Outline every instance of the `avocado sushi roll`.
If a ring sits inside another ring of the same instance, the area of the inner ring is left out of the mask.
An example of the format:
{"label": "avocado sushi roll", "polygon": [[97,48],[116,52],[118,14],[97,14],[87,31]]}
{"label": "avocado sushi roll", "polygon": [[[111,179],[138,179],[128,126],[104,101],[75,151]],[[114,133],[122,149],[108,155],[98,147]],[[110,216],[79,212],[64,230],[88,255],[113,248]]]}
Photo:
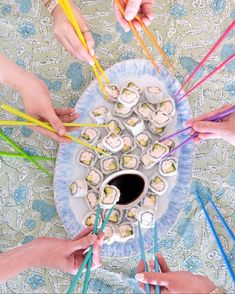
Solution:
{"label": "avocado sushi roll", "polygon": [[126,119],[125,124],[126,128],[135,136],[142,132],[144,130],[145,126],[143,120],[142,120],[139,118],[135,116],[131,116],[130,118]]}
{"label": "avocado sushi roll", "polygon": [[110,209],[118,202],[120,197],[120,193],[119,189],[115,186],[111,185],[106,185],[101,192],[100,204],[101,208],[106,209]]}
{"label": "avocado sushi roll", "polygon": [[163,156],[169,152],[169,150],[166,146],[162,144],[157,141],[150,147],[149,152],[149,154],[153,159],[154,160],[157,162],[159,162]]}
{"label": "avocado sushi roll", "polygon": [[122,117],[128,117],[130,116],[132,112],[132,108],[126,106],[122,103],[121,102],[117,102],[114,107],[114,115]]}
{"label": "avocado sushi roll", "polygon": [[156,126],[156,127],[160,128],[165,126],[171,122],[171,118],[168,114],[163,111],[159,109],[158,109],[153,113],[151,114],[150,118],[150,122]]}
{"label": "avocado sushi roll", "polygon": [[136,145],[132,138],[128,135],[123,135],[122,137],[124,144],[121,150],[122,152],[127,153],[132,152],[134,149],[135,151]]}
{"label": "avocado sushi roll", "polygon": [[[119,224],[121,221],[122,217],[122,213],[121,211],[117,209],[113,209],[113,210],[110,216],[109,221],[110,222],[114,224]],[[104,219],[105,219],[109,211],[110,210],[105,210],[104,215]]]}
{"label": "avocado sushi roll", "polygon": [[137,104],[134,110],[138,116],[139,116],[144,120],[149,120],[150,115],[153,113],[154,113],[155,109],[152,105],[146,102],[141,102]]}
{"label": "avocado sushi roll", "polygon": [[159,106],[160,107],[158,108],[169,115],[174,116],[175,112],[175,103],[173,99],[169,99],[162,101]]}
{"label": "avocado sushi roll", "polygon": [[162,141],[162,144],[166,146],[167,148],[168,146],[169,152],[173,150],[176,146],[176,140],[174,139],[169,139]]}
{"label": "avocado sushi roll", "polygon": [[105,123],[108,116],[109,116],[109,112],[107,108],[103,106],[100,106],[96,108],[90,112],[90,115],[93,120],[98,124],[103,124]]}
{"label": "avocado sushi roll", "polygon": [[117,241],[124,242],[125,242],[130,239],[134,238],[134,230],[135,232],[134,226],[130,223],[122,223],[119,227],[119,240]]}
{"label": "avocado sushi roll", "polygon": [[166,129],[166,127],[158,127],[154,124],[150,122],[148,124],[149,131],[150,130],[154,135],[161,136],[165,133]]}
{"label": "avocado sushi roll", "polygon": [[98,186],[102,183],[103,179],[104,178],[102,173],[97,169],[93,167],[88,171],[88,172],[85,178],[85,179],[87,183],[91,188],[95,188],[100,187]]}
{"label": "avocado sushi roll", "polygon": [[89,149],[85,149],[81,150],[79,154],[77,159],[79,164],[81,164],[81,165],[86,167],[90,167],[94,165],[97,159],[97,157],[95,153]]}
{"label": "avocado sushi roll", "polygon": [[108,135],[103,138],[102,143],[104,147],[113,153],[116,153],[122,149],[124,145],[124,142],[122,138],[118,135],[114,133],[109,133]]}
{"label": "avocado sushi roll", "polygon": [[140,94],[141,93],[141,89],[138,85],[131,81],[132,82],[130,82],[126,85],[126,89],[127,88],[130,90],[134,92],[138,92]]}
{"label": "avocado sushi roll", "polygon": [[124,128],[124,127],[121,122],[117,119],[111,118],[113,119],[110,119],[107,123],[107,130],[109,133],[113,133],[119,135],[123,132]]}
{"label": "avocado sushi roll", "polygon": [[115,234],[113,226],[109,223],[108,225],[107,223],[103,231],[104,235],[104,243],[109,245],[113,243],[115,240]]}
{"label": "avocado sushi roll", "polygon": [[135,140],[137,144],[141,149],[145,149],[149,147],[152,141],[150,134],[149,134],[146,132],[142,132],[138,134],[135,138]]}
{"label": "avocado sushi roll", "polygon": [[84,180],[77,179],[77,180],[73,182],[70,186],[70,192],[72,197],[83,197],[87,194],[88,188],[86,181]]}
{"label": "avocado sushi roll", "polygon": [[[91,212],[87,213],[85,217],[84,217],[82,222],[85,227],[89,227],[94,226],[95,222],[96,215],[96,211],[89,211]],[[98,227],[100,227],[102,220],[100,216],[99,215],[98,223]]]}
{"label": "avocado sushi roll", "polygon": [[96,141],[95,147],[100,151],[95,151],[97,154],[99,158],[109,155],[111,155],[111,152],[106,149],[108,148],[105,148],[102,142],[103,141],[98,141],[97,143]]}
{"label": "avocado sushi roll", "polygon": [[159,194],[157,195],[161,195],[163,194],[167,191],[168,187],[168,183],[167,182],[164,178],[157,174],[156,174],[151,178],[150,183],[150,187],[149,187],[153,192]]}
{"label": "avocado sushi roll", "polygon": [[113,84],[106,84],[105,87],[104,87],[110,101],[114,102],[114,104],[117,100],[120,94],[120,90],[118,86]]}
{"label": "avocado sushi roll", "polygon": [[83,130],[81,134],[81,138],[82,140],[87,142],[87,143],[91,144],[95,142],[99,139],[100,133],[97,129],[90,128],[87,128],[83,129]]}
{"label": "avocado sushi roll", "polygon": [[151,193],[147,193],[143,201],[142,206],[151,207],[156,210],[157,208],[157,203],[158,195],[152,192],[153,193],[149,192]]}
{"label": "avocado sushi roll", "polygon": [[122,154],[120,165],[121,169],[138,169],[139,165],[139,163],[140,161],[138,156],[133,154],[124,154],[123,156]]}
{"label": "avocado sushi roll", "polygon": [[148,150],[144,152],[143,152],[140,157],[140,162],[142,165],[144,169],[151,169],[156,163],[154,159],[153,161],[153,159],[149,154]]}
{"label": "avocado sushi roll", "polygon": [[140,97],[138,92],[134,91],[131,90],[127,88],[123,88],[120,95],[118,99],[118,101],[126,106],[126,107],[131,108],[135,106],[138,102]]}
{"label": "avocado sushi roll", "polygon": [[161,175],[166,176],[172,176],[177,174],[177,169],[178,163],[176,159],[177,158],[170,157],[163,159],[160,163],[159,167],[159,171]]}
{"label": "avocado sushi roll", "polygon": [[99,202],[99,196],[97,191],[91,190],[86,194],[86,202],[89,208],[93,210],[94,209],[96,208]]}
{"label": "avocado sushi roll", "polygon": [[138,207],[132,207],[128,209],[126,213],[126,218],[129,220],[127,221],[133,222],[137,221],[137,217]]}
{"label": "avocado sushi roll", "polygon": [[137,217],[140,223],[141,227],[146,228],[152,228],[154,226],[155,220],[155,211],[152,209],[148,207],[143,207],[138,210],[138,215]]}
{"label": "avocado sushi roll", "polygon": [[163,96],[163,92],[161,88],[160,87],[150,86],[145,89],[145,94],[148,101],[149,102],[153,104],[157,104],[162,101]]}
{"label": "avocado sushi roll", "polygon": [[111,157],[105,157],[100,160],[100,165],[101,169],[104,174],[109,174],[115,172],[119,170],[119,163],[117,157],[113,156]]}

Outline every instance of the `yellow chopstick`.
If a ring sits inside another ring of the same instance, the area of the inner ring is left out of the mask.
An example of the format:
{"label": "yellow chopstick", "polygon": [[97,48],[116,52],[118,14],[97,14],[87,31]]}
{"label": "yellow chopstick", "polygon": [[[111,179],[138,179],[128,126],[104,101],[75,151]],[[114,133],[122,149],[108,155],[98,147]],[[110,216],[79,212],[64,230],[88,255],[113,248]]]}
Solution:
{"label": "yellow chopstick", "polygon": [[[144,31],[148,36],[155,46],[159,52],[162,56],[165,61],[168,65],[170,67],[174,70],[175,70],[173,65],[172,64],[170,60],[161,47],[157,41],[154,37],[151,32],[146,26],[142,20],[139,16],[138,13],[135,18],[140,24],[142,27]],[[128,1],[126,0],[124,0],[124,2],[126,5]]]}
{"label": "yellow chopstick", "polygon": [[[38,126],[38,124],[30,122],[24,121],[15,121],[9,120],[11,121],[5,120],[0,120],[0,127],[1,125],[16,126]],[[87,123],[63,123],[64,126],[75,127],[95,127],[101,128],[109,126],[107,124],[103,124]],[[50,125],[48,122],[45,122],[45,124]]]}
{"label": "yellow chopstick", "polygon": [[[132,31],[136,38],[139,42],[143,49],[145,53],[149,59],[153,66],[160,75],[160,72],[158,67],[150,53],[147,48],[144,42],[141,38],[139,34],[134,26],[131,21],[128,21],[128,23]],[[123,15],[125,14],[123,6],[120,4],[119,0],[115,0],[115,2],[118,7],[120,11]]]}
{"label": "yellow chopstick", "polygon": [[[55,129],[46,123],[36,119],[35,118],[16,109],[8,105],[4,104],[3,103],[0,107],[5,110],[17,116],[29,121],[30,122],[36,123],[37,125],[54,133],[57,133]],[[87,143],[68,134],[65,134],[64,137],[66,137],[82,145],[95,151],[99,153],[102,153],[109,156],[109,155],[104,152],[99,148],[97,148]]]}

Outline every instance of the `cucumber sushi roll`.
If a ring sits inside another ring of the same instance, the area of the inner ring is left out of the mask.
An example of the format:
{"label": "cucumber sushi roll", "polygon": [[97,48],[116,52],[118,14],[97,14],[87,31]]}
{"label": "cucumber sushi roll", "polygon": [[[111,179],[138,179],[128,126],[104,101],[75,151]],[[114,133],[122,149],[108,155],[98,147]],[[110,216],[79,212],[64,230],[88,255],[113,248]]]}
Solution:
{"label": "cucumber sushi roll", "polygon": [[135,139],[135,140],[137,144],[140,148],[145,149],[149,147],[152,142],[152,140],[150,136],[147,132],[142,132],[136,136]]}
{"label": "cucumber sushi roll", "polygon": [[145,126],[143,120],[142,120],[139,118],[135,116],[131,116],[130,118],[126,119],[125,124],[126,128],[135,136],[142,132],[144,130]]}
{"label": "cucumber sushi roll", "polygon": [[118,134],[116,135],[121,135],[122,131],[123,133],[124,127],[121,122],[117,119],[111,118],[113,119],[110,119],[107,123],[108,127],[107,125],[107,131],[113,133]]}
{"label": "cucumber sushi roll", "polygon": [[113,226],[110,224],[106,224],[106,225],[103,231],[104,233],[104,243],[109,245],[112,244],[115,240],[114,236],[115,234]]}
{"label": "cucumber sushi roll", "polygon": [[137,217],[140,223],[141,227],[146,228],[152,228],[154,226],[155,220],[155,211],[152,209],[148,207],[143,207],[138,210],[138,215]]}
{"label": "cucumber sushi roll", "polygon": [[89,149],[85,149],[81,150],[79,154],[77,159],[79,164],[81,164],[81,165],[86,167],[90,167],[94,165],[97,159],[97,157],[95,153]]}
{"label": "cucumber sushi roll", "polygon": [[144,120],[149,120],[150,115],[153,113],[154,113],[155,109],[152,105],[146,102],[141,102],[137,104],[134,110],[138,116],[139,116]]}
{"label": "cucumber sushi roll", "polygon": [[113,157],[105,157],[100,160],[100,165],[101,169],[104,174],[109,174],[115,172],[119,170],[119,165],[117,157],[111,156]]}
{"label": "cucumber sushi roll", "polygon": [[131,108],[135,106],[138,102],[140,97],[139,93],[135,91],[133,91],[127,88],[123,88],[120,95],[118,99],[118,101],[125,105],[126,107]]}
{"label": "cucumber sushi roll", "polygon": [[143,201],[142,206],[151,207],[156,210],[157,208],[157,203],[158,195],[154,193],[147,193]]}
{"label": "cucumber sushi roll", "polygon": [[150,183],[150,187],[149,187],[153,192],[159,194],[157,195],[161,195],[163,194],[167,191],[168,187],[168,183],[167,182],[164,178],[157,174],[156,174],[151,178]]}
{"label": "cucumber sushi roll", "polygon": [[90,115],[93,120],[98,124],[103,124],[105,123],[107,118],[109,114],[109,112],[107,108],[103,106],[100,106],[96,108],[90,112]]}
{"label": "cucumber sushi roll", "polygon": [[159,162],[163,156],[169,152],[169,148],[164,145],[158,142],[156,142],[150,147],[149,152],[149,154],[153,159],[154,160],[157,162]]}
{"label": "cucumber sushi roll", "polygon": [[125,242],[130,239],[134,238],[134,226],[130,223],[122,223],[119,227],[119,236],[118,241],[123,242]]}
{"label": "cucumber sushi roll", "polygon": [[141,89],[138,85],[133,82],[129,82],[126,86],[126,88],[127,88],[132,91],[134,92],[138,92],[140,94],[141,93]]}
{"label": "cucumber sushi roll", "polygon": [[108,85],[104,85],[106,86],[104,87],[107,94],[110,100],[115,103],[117,100],[120,94],[120,91],[118,86],[113,84],[106,84]]}
{"label": "cucumber sushi roll", "polygon": [[149,102],[153,104],[156,104],[162,101],[163,96],[163,92],[161,88],[152,86],[151,87],[147,87],[145,90],[145,94],[148,101]]}
{"label": "cucumber sushi roll", "polygon": [[83,197],[87,194],[88,188],[87,184],[85,180],[79,180],[79,179],[75,181],[70,185],[70,190],[71,196],[76,197]]}
{"label": "cucumber sushi roll", "polygon": [[171,122],[171,118],[168,114],[163,111],[159,109],[157,109],[150,117],[150,122],[156,126],[156,127],[160,128],[165,126],[169,123]]}
{"label": "cucumber sushi roll", "polygon": [[122,103],[121,102],[117,102],[114,107],[114,115],[122,117],[128,117],[130,116],[132,112],[132,108],[126,106]]}
{"label": "cucumber sushi roll", "polygon": [[159,169],[160,174],[164,176],[172,176],[177,174],[177,168],[178,164],[176,158],[171,157],[167,157],[169,158],[164,159],[160,162]]}
{"label": "cucumber sushi roll", "polygon": [[93,210],[94,209],[96,208],[99,202],[99,196],[97,191],[91,190],[86,194],[86,202],[89,208]]}
{"label": "cucumber sushi roll", "polygon": [[127,221],[134,222],[138,219],[137,218],[138,207],[131,207],[131,208],[127,210],[126,214],[126,218],[129,220]]}
{"label": "cucumber sushi roll", "polygon": [[150,121],[148,124],[149,131],[150,130],[154,135],[161,136],[165,133],[166,129],[166,127],[157,127],[154,123],[153,125]]}
{"label": "cucumber sushi roll", "polygon": [[122,138],[118,135],[114,133],[109,133],[108,135],[103,138],[102,143],[104,147],[113,153],[116,153],[122,149],[124,145],[124,142]]}
{"label": "cucumber sushi roll", "polygon": [[111,155],[111,152],[106,149],[108,148],[105,148],[102,142],[103,141],[98,141],[97,143],[96,141],[95,147],[101,152],[95,151],[97,154],[99,158],[109,155]]}
{"label": "cucumber sushi roll", "polygon": [[173,150],[176,146],[176,140],[174,139],[169,139],[162,141],[162,144],[166,146],[167,148],[168,146],[169,152]]}
{"label": "cucumber sushi roll", "polygon": [[82,131],[81,136],[81,138],[82,140],[87,142],[87,143],[91,144],[95,142],[99,139],[100,133],[97,129],[90,128],[86,128]]}
{"label": "cucumber sushi roll", "polygon": [[99,186],[102,182],[104,177],[102,173],[102,172],[97,169],[93,167],[88,171],[88,172],[85,179],[87,183],[91,188],[95,188],[99,187]]}
{"label": "cucumber sushi roll", "polygon": [[[110,216],[109,221],[110,222],[114,224],[119,224],[121,222],[122,216],[122,212],[117,209],[113,209],[113,210]],[[109,211],[110,210],[105,210],[104,215],[104,219],[105,219]]]}
{"label": "cucumber sushi roll", "polygon": [[148,150],[144,152],[143,152],[140,157],[140,161],[144,169],[149,169],[153,167],[156,163],[153,159],[149,154]]}
{"label": "cucumber sushi roll", "polygon": [[110,209],[118,202],[120,197],[120,193],[119,189],[115,186],[111,185],[106,185],[101,192],[100,203],[101,208],[106,209]]}
{"label": "cucumber sushi roll", "polygon": [[122,156],[120,161],[120,165],[121,169],[138,169],[140,161],[138,156],[133,154],[125,154],[123,155]]}
{"label": "cucumber sushi roll", "polygon": [[132,138],[129,135],[126,135],[122,136],[122,137],[124,144],[121,150],[122,152],[127,153],[132,152],[136,147],[136,145]]}
{"label": "cucumber sushi roll", "polygon": [[[94,226],[95,222],[96,215],[96,211],[89,211],[91,212],[87,213],[85,217],[84,217],[82,222],[85,227],[87,227]],[[99,228],[102,222],[101,216],[99,216],[98,221],[98,226]]]}
{"label": "cucumber sushi roll", "polygon": [[173,99],[168,99],[166,100],[161,102],[159,106],[159,109],[163,111],[169,115],[174,116],[175,112],[175,103]]}

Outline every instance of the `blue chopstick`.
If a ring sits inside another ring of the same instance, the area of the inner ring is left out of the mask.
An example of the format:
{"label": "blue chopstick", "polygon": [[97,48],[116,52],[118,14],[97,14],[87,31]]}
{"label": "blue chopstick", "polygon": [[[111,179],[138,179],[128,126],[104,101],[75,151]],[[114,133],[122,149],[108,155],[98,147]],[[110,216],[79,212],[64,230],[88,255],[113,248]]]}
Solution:
{"label": "blue chopstick", "polygon": [[[144,264],[144,272],[147,272],[148,271],[147,264],[145,256],[144,243],[142,232],[139,220],[138,223],[138,228],[139,238],[139,242],[141,253],[141,259],[143,260]],[[150,294],[150,286],[149,284],[145,284],[146,294]]]}
{"label": "blue chopstick", "polygon": [[[158,232],[157,221],[155,221],[154,228],[154,258],[155,268],[155,272],[159,272],[159,265],[157,256],[158,250]],[[156,285],[155,288],[155,292],[156,294],[160,294],[160,290],[159,286]]]}
{"label": "blue chopstick", "polygon": [[217,244],[221,253],[225,263],[227,267],[233,281],[234,284],[235,282],[235,275],[228,259],[224,251],[223,247],[219,238],[212,223],[208,214],[202,201],[202,200],[197,191],[195,191],[197,198],[202,208],[205,215],[207,221],[211,229]]}

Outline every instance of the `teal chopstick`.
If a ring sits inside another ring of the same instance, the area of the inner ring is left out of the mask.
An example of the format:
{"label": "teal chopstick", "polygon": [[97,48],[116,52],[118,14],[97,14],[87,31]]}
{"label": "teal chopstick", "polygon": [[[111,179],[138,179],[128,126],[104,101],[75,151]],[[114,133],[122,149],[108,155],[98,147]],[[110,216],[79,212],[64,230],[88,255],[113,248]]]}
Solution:
{"label": "teal chopstick", "polygon": [[[143,260],[144,264],[144,272],[147,272],[148,271],[147,264],[145,256],[144,243],[142,232],[139,220],[138,223],[138,228],[139,238],[139,242],[141,254],[141,259]],[[146,294],[150,294],[150,286],[149,284],[145,284],[145,286]]]}
{"label": "teal chopstick", "polygon": [[[73,293],[78,281],[80,278],[87,263],[88,263],[90,256],[91,258],[92,252],[91,247],[86,255],[84,260],[80,267],[71,284],[67,292],[67,294],[71,294]],[[114,205],[109,211],[104,221],[101,226],[101,227],[98,232],[98,236],[102,233],[113,211],[114,207]]]}
{"label": "teal chopstick", "polygon": [[[90,278],[90,274],[92,262],[93,252],[93,246],[91,246],[91,256],[88,262],[87,267],[85,279],[83,287],[82,294],[86,294],[87,293],[89,278]],[[96,234],[98,226],[99,217],[100,213],[100,203],[97,207],[95,221],[93,230],[93,234]]]}
{"label": "teal chopstick", "polygon": [[[158,250],[158,231],[157,222],[155,219],[154,230],[154,258],[155,268],[155,272],[159,272],[159,265],[157,256]],[[160,294],[160,290],[159,286],[156,285],[155,288],[155,292],[156,294]]]}
{"label": "teal chopstick", "polygon": [[24,150],[20,147],[13,141],[9,138],[2,132],[0,130],[0,137],[13,147],[14,149],[20,153],[27,159],[30,161],[37,167],[48,175],[50,175],[48,171],[47,171],[32,158],[26,153],[25,154]]}
{"label": "teal chopstick", "polygon": [[[26,157],[22,154],[18,153],[14,153],[2,151],[0,151],[0,157],[11,157],[20,158],[24,158]],[[48,157],[33,155],[29,155],[31,158],[39,160],[56,160],[56,158],[54,157]]]}
{"label": "teal chopstick", "polygon": [[223,258],[229,272],[233,281],[234,284],[235,282],[235,275],[228,259],[225,253],[221,242],[217,234],[213,225],[207,212],[201,198],[198,193],[197,190],[195,193],[205,215],[207,221],[211,229],[214,236],[216,242],[218,246]]}

